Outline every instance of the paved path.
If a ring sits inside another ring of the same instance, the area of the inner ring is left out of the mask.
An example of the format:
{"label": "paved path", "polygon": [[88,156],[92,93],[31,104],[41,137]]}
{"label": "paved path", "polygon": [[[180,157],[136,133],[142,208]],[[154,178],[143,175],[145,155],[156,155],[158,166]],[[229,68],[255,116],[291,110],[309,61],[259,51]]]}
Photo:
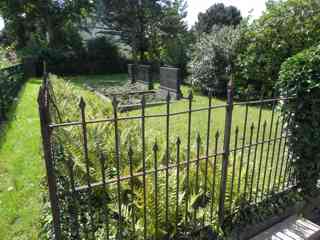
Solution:
{"label": "paved path", "polygon": [[293,216],[278,224],[268,229],[254,238],[251,238],[251,240],[308,240],[308,239],[312,240],[316,240],[320,239],[320,227],[314,223],[306,219],[301,217]]}

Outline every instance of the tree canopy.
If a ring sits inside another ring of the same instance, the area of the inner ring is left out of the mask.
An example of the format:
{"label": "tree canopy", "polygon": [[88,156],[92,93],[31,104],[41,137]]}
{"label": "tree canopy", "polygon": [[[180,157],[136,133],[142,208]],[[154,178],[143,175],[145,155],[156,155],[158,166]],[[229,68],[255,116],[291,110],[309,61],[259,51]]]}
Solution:
{"label": "tree canopy", "polygon": [[198,33],[209,33],[212,31],[212,27],[216,25],[220,26],[227,25],[234,25],[232,26],[238,25],[241,21],[242,20],[241,13],[236,7],[232,6],[226,6],[222,3],[216,3],[208,9],[207,9],[205,13],[199,13],[198,18],[198,20],[195,25],[195,28]]}
{"label": "tree canopy", "polygon": [[6,28],[6,33],[8,34],[12,41],[16,41],[18,49],[19,48],[25,47],[30,39],[35,34],[41,35],[43,39],[48,39],[49,45],[56,47],[60,45],[64,34],[63,29],[66,25],[71,23],[74,24],[77,22],[92,9],[93,5],[92,1],[88,0],[75,1],[73,0],[12,0],[8,1],[0,1],[0,13],[4,19]]}
{"label": "tree canopy", "polygon": [[267,8],[264,14],[250,25],[244,35],[242,51],[239,58],[239,68],[241,73],[239,78],[244,84],[253,86],[258,91],[270,91],[273,87],[278,79],[280,67],[285,60],[303,50],[312,46],[320,41],[320,2],[317,0],[288,0],[279,2],[269,1],[267,4]]}

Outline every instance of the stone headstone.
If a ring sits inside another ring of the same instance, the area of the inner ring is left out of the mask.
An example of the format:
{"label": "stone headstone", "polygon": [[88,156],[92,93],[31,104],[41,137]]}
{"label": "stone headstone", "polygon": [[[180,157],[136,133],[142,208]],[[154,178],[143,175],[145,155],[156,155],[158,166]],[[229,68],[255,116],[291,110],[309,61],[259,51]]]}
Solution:
{"label": "stone headstone", "polygon": [[153,80],[151,66],[147,65],[139,65],[137,69],[136,81],[143,83],[143,84],[147,85],[149,90],[153,89]]}
{"label": "stone headstone", "polygon": [[165,67],[161,67],[160,70],[160,89],[163,91],[169,91],[171,95],[172,95],[178,100],[182,97],[182,93],[180,88],[181,86],[181,78],[180,69],[176,68]]}
{"label": "stone headstone", "polygon": [[130,82],[133,83],[135,82],[135,70],[134,72],[135,65],[133,64],[128,64],[128,77]]}
{"label": "stone headstone", "polygon": [[139,82],[144,84],[147,85],[149,90],[152,90],[153,88],[153,76],[151,68],[151,66],[147,65],[138,65],[135,67],[136,65],[132,64],[128,64],[128,77],[130,82],[132,83]]}

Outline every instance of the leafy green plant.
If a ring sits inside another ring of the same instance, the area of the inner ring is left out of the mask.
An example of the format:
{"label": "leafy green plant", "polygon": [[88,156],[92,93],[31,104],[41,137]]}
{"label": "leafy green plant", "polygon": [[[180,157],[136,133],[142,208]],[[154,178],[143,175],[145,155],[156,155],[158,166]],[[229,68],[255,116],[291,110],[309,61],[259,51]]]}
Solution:
{"label": "leafy green plant", "polygon": [[24,76],[22,64],[10,67],[1,69],[0,72],[0,122],[6,119],[7,115],[8,112],[11,106],[16,99],[18,93],[21,87],[24,83]]}
{"label": "leafy green plant", "polygon": [[302,188],[303,192],[306,196],[314,196],[318,191],[318,181],[320,177],[320,153],[319,149],[320,141],[320,126],[319,122],[320,116],[320,73],[319,69],[320,59],[320,44],[313,47],[300,53],[289,59],[281,66],[280,79],[278,86],[282,95],[295,98],[287,102],[283,106],[283,111],[292,118],[288,126],[290,130],[291,134],[289,141],[290,145],[291,153],[294,159],[294,165],[295,175],[298,181],[298,186]]}
{"label": "leafy green plant", "polygon": [[315,0],[289,0],[285,1],[268,1],[266,10],[262,16],[251,24],[245,32],[243,40],[244,45],[241,49],[238,59],[239,71],[238,79],[242,81],[241,85],[245,88],[249,86],[258,92],[263,91],[265,95],[271,96],[275,85],[278,80],[281,64],[291,57],[303,50],[312,46],[320,40],[319,28],[320,18],[320,8],[319,1]]}

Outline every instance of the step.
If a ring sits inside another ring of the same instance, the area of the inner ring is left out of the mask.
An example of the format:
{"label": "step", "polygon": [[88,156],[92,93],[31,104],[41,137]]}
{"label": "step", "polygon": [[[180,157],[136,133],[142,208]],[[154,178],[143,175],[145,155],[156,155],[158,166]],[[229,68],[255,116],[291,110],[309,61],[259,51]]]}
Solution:
{"label": "step", "polygon": [[268,229],[260,234],[250,239],[251,240],[316,240],[320,239],[320,227],[314,223],[302,217],[292,216]]}

